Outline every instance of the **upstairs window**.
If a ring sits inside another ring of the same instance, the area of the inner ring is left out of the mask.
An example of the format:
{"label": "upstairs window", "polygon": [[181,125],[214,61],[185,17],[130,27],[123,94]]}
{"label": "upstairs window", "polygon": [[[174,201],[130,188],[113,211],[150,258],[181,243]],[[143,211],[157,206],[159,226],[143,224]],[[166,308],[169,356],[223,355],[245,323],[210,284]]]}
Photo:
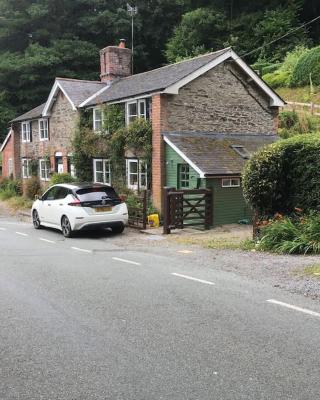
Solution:
{"label": "upstairs window", "polygon": [[240,187],[240,178],[229,178],[225,179],[222,179],[222,187],[225,188]]}
{"label": "upstairs window", "polygon": [[31,122],[22,122],[21,127],[22,142],[30,142],[31,140]]}
{"label": "upstairs window", "polygon": [[128,125],[136,119],[139,118],[147,119],[147,114],[146,99],[139,99],[141,100],[131,101],[133,102],[128,102],[126,108],[126,124]]}
{"label": "upstairs window", "polygon": [[96,108],[94,109],[93,110],[93,130],[98,132],[102,130],[103,126],[103,113],[101,109],[102,108]]}
{"label": "upstairs window", "polygon": [[22,167],[22,178],[29,178],[31,176],[30,167],[30,160],[31,159],[23,158],[21,163]]}
{"label": "upstairs window", "polygon": [[44,141],[49,139],[48,128],[48,120],[46,119],[40,119],[39,122],[39,133],[40,141]]}

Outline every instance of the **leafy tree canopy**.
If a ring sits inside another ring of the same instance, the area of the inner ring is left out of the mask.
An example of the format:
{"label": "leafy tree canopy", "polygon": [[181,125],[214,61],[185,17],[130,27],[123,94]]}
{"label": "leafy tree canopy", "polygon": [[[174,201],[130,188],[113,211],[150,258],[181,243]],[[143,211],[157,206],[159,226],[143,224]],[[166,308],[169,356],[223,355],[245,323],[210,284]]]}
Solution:
{"label": "leafy tree canopy", "polygon": [[[45,101],[55,77],[60,76],[89,79],[97,79],[99,75],[99,49],[109,44],[116,44],[123,36],[131,47],[131,20],[126,10],[127,0],[0,0],[0,142],[5,137],[9,119],[32,108]],[[130,2],[138,7],[139,12],[135,19],[135,41],[134,68],[135,72],[142,72],[176,60],[231,45],[241,54],[249,52],[320,14],[320,2],[315,0],[209,0],[134,0]],[[250,63],[264,58],[269,61],[282,61],[288,51],[294,48],[297,44],[319,45],[320,23],[315,23],[303,31],[299,31],[274,45],[265,47],[261,51],[250,54],[246,59]]]}

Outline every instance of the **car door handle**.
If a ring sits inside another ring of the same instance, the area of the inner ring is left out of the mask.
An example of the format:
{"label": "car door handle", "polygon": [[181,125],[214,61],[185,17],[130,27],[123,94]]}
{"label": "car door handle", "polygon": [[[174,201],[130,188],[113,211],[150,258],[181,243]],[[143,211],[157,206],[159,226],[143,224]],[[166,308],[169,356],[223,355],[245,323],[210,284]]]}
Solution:
{"label": "car door handle", "polygon": [[62,203],[60,204],[59,205],[59,206],[63,206],[65,204]]}

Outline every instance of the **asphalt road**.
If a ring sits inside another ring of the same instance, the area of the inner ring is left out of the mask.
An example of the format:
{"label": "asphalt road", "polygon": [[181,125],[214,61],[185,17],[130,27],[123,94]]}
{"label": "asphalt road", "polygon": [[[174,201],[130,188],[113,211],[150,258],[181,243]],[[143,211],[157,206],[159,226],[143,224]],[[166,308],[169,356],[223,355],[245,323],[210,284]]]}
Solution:
{"label": "asphalt road", "polygon": [[86,400],[90,399],[135,400],[197,400],[244,399],[297,400],[320,398],[320,304],[304,297],[283,292],[266,285],[189,261],[187,253],[143,252],[140,245],[137,249],[117,246],[112,236],[82,237],[65,240],[60,233],[50,230],[35,231],[30,225],[4,218],[0,220],[0,399]]}

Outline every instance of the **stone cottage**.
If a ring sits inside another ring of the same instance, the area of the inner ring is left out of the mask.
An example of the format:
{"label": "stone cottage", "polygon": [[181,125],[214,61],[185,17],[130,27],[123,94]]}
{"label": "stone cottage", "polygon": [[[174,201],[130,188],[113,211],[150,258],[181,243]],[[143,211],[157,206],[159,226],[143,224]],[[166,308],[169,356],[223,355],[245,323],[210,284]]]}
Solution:
{"label": "stone cottage", "polygon": [[[152,123],[152,165],[146,165],[144,160],[130,153],[126,154],[126,185],[133,190],[151,187],[154,205],[161,210],[162,202],[162,188],[167,185],[182,188],[211,187],[214,193],[214,224],[219,224],[235,222],[248,217],[250,212],[242,196],[241,181],[241,172],[244,164],[251,154],[260,147],[276,140],[279,107],[284,105],[283,100],[230,48],[225,49],[143,73],[131,75],[131,52],[122,40],[119,46],[108,46],[100,51],[101,80],[97,82],[57,78],[53,86],[46,103],[11,121],[10,134],[1,148],[4,153],[12,141],[15,150],[12,159],[15,167],[10,171],[13,176],[27,179],[31,175],[29,164],[31,159],[38,159],[38,175],[42,182],[49,180],[51,171],[73,173],[71,140],[81,109],[92,113],[92,128],[98,135],[103,125],[103,104],[122,104],[125,111],[125,122],[128,126],[136,118],[150,119]],[[113,184],[112,172],[109,161],[98,154],[92,160],[92,181]],[[4,171],[9,169],[5,160]]]}

